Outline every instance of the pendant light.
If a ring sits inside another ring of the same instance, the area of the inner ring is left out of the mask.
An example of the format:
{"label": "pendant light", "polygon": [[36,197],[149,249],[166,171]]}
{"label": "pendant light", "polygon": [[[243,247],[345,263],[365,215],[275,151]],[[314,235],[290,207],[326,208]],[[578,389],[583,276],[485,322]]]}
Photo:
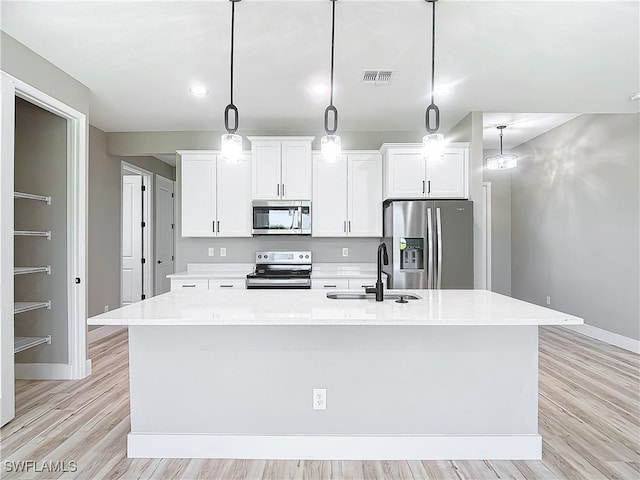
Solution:
{"label": "pendant light", "polygon": [[[222,135],[221,140],[221,148],[223,159],[230,161],[238,161],[242,152],[242,137],[235,133],[238,127],[238,110],[233,101],[233,84],[234,62],[234,35],[235,13],[235,3],[242,0],[229,0],[232,6],[231,15],[231,45],[230,76],[230,102],[226,107],[224,113],[224,122],[227,133]],[[234,113],[233,127],[230,126],[229,117],[230,112]]]}
{"label": "pendant light", "polygon": [[517,165],[517,155],[513,154],[503,154],[503,130],[508,126],[504,125],[499,125],[496,127],[500,132],[500,154],[487,157],[486,162],[486,168],[489,170],[501,170],[515,168]]}
{"label": "pendant light", "polygon": [[[333,162],[337,161],[341,152],[341,137],[334,134],[337,130],[338,120],[338,113],[336,108],[333,104],[334,64],[334,49],[335,27],[335,4],[337,0],[328,0],[332,2],[332,21],[331,44],[331,70],[330,93],[330,105],[325,109],[324,118],[324,127],[326,135],[321,138],[321,150],[324,160],[328,162]],[[330,118],[330,114],[333,114],[333,127],[329,128]]]}
{"label": "pendant light", "polygon": [[[435,59],[435,30],[436,2],[439,0],[424,0],[432,4],[432,33],[431,68],[431,104],[426,108],[425,119],[425,124],[428,134],[423,137],[423,155],[428,158],[435,159],[440,159],[444,154],[444,135],[437,133],[440,125],[440,111],[434,100]],[[433,113],[433,126],[432,123],[432,111]]]}

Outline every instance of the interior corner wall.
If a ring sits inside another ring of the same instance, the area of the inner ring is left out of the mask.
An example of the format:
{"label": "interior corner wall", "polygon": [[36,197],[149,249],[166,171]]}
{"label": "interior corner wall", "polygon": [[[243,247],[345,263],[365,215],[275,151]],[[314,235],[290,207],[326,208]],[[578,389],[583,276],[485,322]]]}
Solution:
{"label": "interior corner wall", "polygon": [[640,340],[640,171],[640,114],[598,114],[581,116],[513,149],[522,158],[512,177],[512,293],[514,297],[544,306],[549,295],[551,308],[583,317],[586,324],[636,340]]}

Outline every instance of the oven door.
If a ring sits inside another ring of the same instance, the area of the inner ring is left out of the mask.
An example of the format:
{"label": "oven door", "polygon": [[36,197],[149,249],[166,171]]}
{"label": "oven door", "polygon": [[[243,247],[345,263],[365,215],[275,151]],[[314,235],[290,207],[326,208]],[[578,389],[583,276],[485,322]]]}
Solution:
{"label": "oven door", "polygon": [[272,235],[276,234],[283,235],[310,235],[311,231],[310,206],[310,202],[306,201],[254,201],[252,205],[252,231],[253,235]]}

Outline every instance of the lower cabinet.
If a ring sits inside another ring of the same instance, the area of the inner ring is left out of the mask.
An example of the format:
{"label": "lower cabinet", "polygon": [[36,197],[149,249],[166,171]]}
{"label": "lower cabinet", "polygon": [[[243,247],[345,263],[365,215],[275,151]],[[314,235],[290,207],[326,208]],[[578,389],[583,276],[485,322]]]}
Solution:
{"label": "lower cabinet", "polygon": [[221,289],[246,289],[246,283],[245,279],[231,279],[229,280],[209,280],[208,285],[208,290]]}
{"label": "lower cabinet", "polygon": [[171,290],[208,290],[231,289],[245,289],[245,278],[235,278],[233,279],[171,279]]}

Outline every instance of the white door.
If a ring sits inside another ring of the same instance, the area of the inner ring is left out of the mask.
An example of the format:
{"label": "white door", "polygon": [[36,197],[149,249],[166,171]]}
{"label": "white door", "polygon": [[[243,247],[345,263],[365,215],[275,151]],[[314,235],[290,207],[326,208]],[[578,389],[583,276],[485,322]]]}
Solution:
{"label": "white door", "polygon": [[467,155],[468,149],[464,147],[448,147],[445,151],[442,159],[432,160],[427,161],[427,179],[430,183],[430,187],[428,195],[431,198],[467,198],[467,190],[466,186],[467,180]]}
{"label": "white door", "polygon": [[248,154],[242,156],[238,162],[229,162],[219,156],[217,162],[216,184],[217,198],[217,212],[216,231],[218,236],[233,237],[251,237],[252,216],[251,205],[251,158]]}
{"label": "white door", "polygon": [[257,140],[252,142],[252,198],[258,200],[269,200],[281,198],[281,142],[269,140]]}
{"label": "white door", "polygon": [[347,161],[345,155],[341,156],[339,161],[329,163],[324,160],[321,154],[313,154],[313,163],[312,237],[341,237],[347,235]]}
{"label": "white door", "polygon": [[348,232],[350,236],[359,237],[382,237],[382,159],[380,153],[370,153],[352,154],[348,155],[348,185],[349,189],[348,204]]}
{"label": "white door", "polygon": [[216,235],[215,222],[216,207],[215,202],[215,180],[216,154],[181,154],[181,223],[182,227],[181,236],[186,237],[212,237]]}
{"label": "white door", "polygon": [[124,175],[122,182],[122,251],[121,302],[122,306],[137,302],[142,299],[142,284],[143,280],[142,249],[143,234],[142,227],[142,177],[138,175]]}
{"label": "white door", "polygon": [[14,224],[13,195],[14,185],[14,140],[15,118],[15,86],[5,75],[1,73],[0,106],[0,199],[0,303],[0,352],[1,356],[0,387],[0,426],[4,425],[15,417],[14,350],[14,316],[13,307],[14,303],[13,252],[14,240],[13,236]]}
{"label": "white door", "polygon": [[389,152],[389,161],[387,175],[387,179],[388,185],[387,190],[389,198],[424,198],[426,190],[425,181],[425,161],[419,148],[408,148],[406,149],[395,149]]}
{"label": "white door", "polygon": [[174,272],[174,182],[156,174],[155,204],[155,296],[170,291],[171,287],[170,280],[165,276]]}
{"label": "white door", "polygon": [[311,200],[312,172],[311,145],[310,141],[295,141],[282,141],[282,173],[281,194],[283,199],[300,200]]}

